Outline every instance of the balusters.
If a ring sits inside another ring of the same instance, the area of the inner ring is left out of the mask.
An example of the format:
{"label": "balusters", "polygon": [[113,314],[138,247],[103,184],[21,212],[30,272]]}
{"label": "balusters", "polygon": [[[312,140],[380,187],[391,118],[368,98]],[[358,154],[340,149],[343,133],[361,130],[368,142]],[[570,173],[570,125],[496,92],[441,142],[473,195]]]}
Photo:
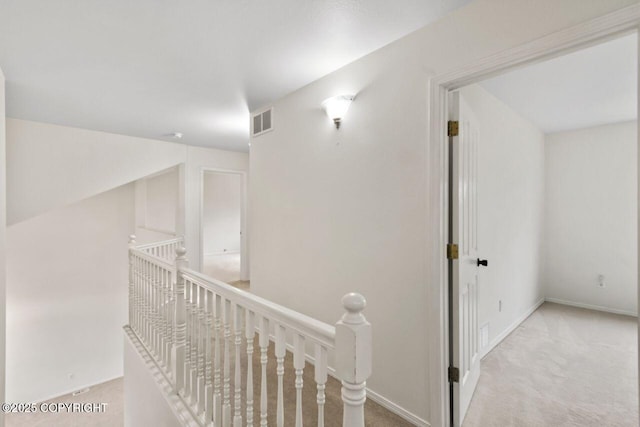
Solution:
{"label": "balusters", "polygon": [[212,330],[213,310],[214,304],[213,300],[215,296],[212,291],[206,290],[206,332],[205,337],[206,343],[206,352],[205,385],[205,421],[208,423],[213,420],[213,385],[212,383],[213,375],[212,339]]}
{"label": "balusters", "polygon": [[222,388],[221,379],[221,351],[220,347],[221,335],[222,302],[220,296],[215,295],[215,319],[214,323],[215,327],[214,332],[214,424],[216,427],[222,425],[222,395],[221,386]]}
{"label": "balusters", "polygon": [[132,234],[129,237],[128,245],[129,251],[128,255],[129,267],[128,299],[129,307],[129,324],[133,326],[134,316],[134,276],[135,276],[134,263],[135,258],[131,251],[135,246],[136,242],[136,236]]}
{"label": "balusters", "polygon": [[198,377],[197,398],[197,406],[196,413],[199,414],[204,411],[205,393],[205,351],[206,341],[205,300],[204,295],[205,291],[204,287],[197,285],[198,303],[198,330],[197,334],[198,350],[197,379]]}
{"label": "balusters", "polygon": [[166,348],[167,360],[167,366],[172,376],[174,384],[175,382],[173,367],[172,351],[175,345],[173,328],[174,330],[174,317],[175,291],[174,278],[175,280],[174,272],[166,270],[166,291],[167,295],[166,310],[166,330],[167,344]]}
{"label": "balusters", "polygon": [[169,290],[167,286],[169,281],[169,272],[163,268],[161,270],[161,298],[160,315],[161,325],[162,347],[162,352],[163,364],[165,367],[169,367],[169,348],[170,343],[168,325],[168,317],[169,313],[168,308],[168,300]]}
{"label": "balusters", "polygon": [[222,427],[230,427],[231,421],[230,389],[230,354],[231,340],[230,321],[231,301],[224,299],[223,309],[224,321],[224,350],[223,385],[223,414]]}
{"label": "balusters", "polygon": [[325,393],[325,386],[327,379],[327,349],[323,346],[319,344],[315,344],[315,381],[317,385],[317,394],[318,416],[317,427],[324,427],[324,415]]}
{"label": "balusters", "polygon": [[302,406],[303,373],[305,362],[305,343],[304,336],[295,333],[294,338],[294,364],[296,379],[295,378],[296,398],[296,427],[303,427]]}
{"label": "balusters", "polygon": [[184,283],[185,307],[185,372],[184,395],[186,398],[190,398],[192,389],[191,384],[192,349],[191,351],[192,344],[191,338],[192,330],[192,316],[191,293],[191,282],[187,280]]}
{"label": "balusters", "polygon": [[[187,269],[186,252],[178,240],[159,246],[136,249],[134,236],[129,237],[129,325],[162,369],[169,375],[174,389],[197,416],[202,425],[219,427],[268,426],[268,390],[267,377],[268,351],[271,337],[269,313],[278,307],[271,303],[261,310],[261,300],[238,293]],[[313,344],[315,352],[314,378],[316,383],[317,426],[325,427],[326,386],[328,375],[328,354],[335,346],[336,356],[336,376],[342,380],[343,426],[364,427],[364,405],[366,398],[366,381],[371,372],[371,326],[362,314],[367,302],[360,294],[348,294],[343,299],[345,313],[335,328],[335,341],[325,326],[323,339],[316,336],[321,328],[308,335],[305,331],[309,324],[296,325],[297,318],[285,310],[271,319],[279,319],[273,324],[277,386],[275,419],[277,427],[284,427],[284,365],[287,349],[287,334],[292,333],[296,396],[295,427],[303,427],[303,377],[307,344]],[[256,326],[259,330],[258,344],[261,364],[259,419],[257,423],[254,393],[254,370],[253,363]],[[242,391],[242,343],[243,327],[247,347],[246,396]],[[169,258],[169,251],[176,249],[175,269],[154,257]],[[246,416],[242,410],[243,398],[246,406]]]}
{"label": "balusters", "polygon": [[185,286],[184,279],[180,271],[188,266],[188,262],[186,258],[186,250],[182,247],[175,250],[177,255],[176,262],[177,273],[175,290],[176,294],[175,313],[175,327],[174,332],[175,336],[174,340],[175,344],[175,354],[173,358],[174,367],[175,391],[179,394],[185,388],[185,362],[186,330],[186,321],[187,315],[186,311],[185,290]]}
{"label": "balusters", "polygon": [[247,370],[246,403],[246,422],[247,427],[253,427],[253,392],[254,394],[253,385],[253,354],[254,350],[253,346],[255,333],[255,316],[253,312],[247,309],[245,311],[245,333],[247,348]]}
{"label": "balusters", "polygon": [[269,320],[262,316],[261,315],[260,320],[259,344],[261,353],[261,357],[260,359],[262,368],[261,371],[261,384],[260,427],[267,427],[267,409],[268,405],[267,398],[267,362],[268,360],[267,351],[269,343]]}
{"label": "balusters", "polygon": [[233,427],[242,427],[241,402],[241,365],[242,323],[242,308],[236,304],[234,306],[234,324],[235,346],[235,367],[234,390],[234,412]]}
{"label": "balusters", "polygon": [[197,291],[196,284],[192,282],[188,282],[191,289],[191,323],[190,321],[191,328],[190,332],[191,348],[191,360],[190,381],[191,391],[190,389],[191,403],[193,404],[197,402],[198,394],[197,386],[198,386],[197,372],[198,362],[198,333],[199,329],[197,301]]}
{"label": "balusters", "polygon": [[279,324],[275,326],[275,352],[277,368],[276,370],[278,382],[277,387],[277,415],[276,419],[277,427],[284,427],[284,404],[283,389],[284,385],[283,381],[284,371],[284,360],[286,352],[286,331],[284,327]]}

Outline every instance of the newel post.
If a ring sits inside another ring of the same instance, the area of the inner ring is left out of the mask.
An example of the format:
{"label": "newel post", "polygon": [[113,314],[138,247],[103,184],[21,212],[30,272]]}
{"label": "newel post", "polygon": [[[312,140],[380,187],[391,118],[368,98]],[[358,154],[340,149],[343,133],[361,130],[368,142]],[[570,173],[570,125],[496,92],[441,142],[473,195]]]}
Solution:
{"label": "newel post", "polygon": [[129,326],[133,328],[137,325],[133,325],[134,319],[134,308],[135,301],[134,294],[134,271],[133,258],[131,254],[130,249],[135,248],[136,242],[136,237],[133,233],[129,237],[128,245],[129,273],[128,298],[129,308]]}
{"label": "newel post", "polygon": [[174,335],[173,340],[174,344],[172,358],[173,365],[172,370],[174,382],[174,392],[179,393],[184,388],[185,380],[185,356],[186,334],[186,318],[185,295],[185,285],[181,270],[188,267],[188,261],[186,257],[186,249],[183,247],[177,247],[176,252],[177,257],[175,261],[176,271],[176,283],[175,316]]}
{"label": "newel post", "polygon": [[342,381],[342,397],[344,409],[343,414],[343,427],[364,427],[364,404],[366,400],[366,382],[372,371],[372,333],[371,326],[362,313],[366,305],[366,300],[362,295],[355,293],[349,293],[342,298],[342,303],[346,311],[342,318],[336,325],[336,374]]}

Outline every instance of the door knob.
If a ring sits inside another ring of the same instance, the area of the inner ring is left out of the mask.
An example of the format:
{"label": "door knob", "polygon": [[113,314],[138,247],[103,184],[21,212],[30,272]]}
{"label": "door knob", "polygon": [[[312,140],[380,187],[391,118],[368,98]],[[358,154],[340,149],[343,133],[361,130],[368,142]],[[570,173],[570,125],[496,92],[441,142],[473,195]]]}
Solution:
{"label": "door knob", "polygon": [[488,260],[482,260],[478,258],[477,261],[477,266],[486,266],[484,267],[488,266]]}

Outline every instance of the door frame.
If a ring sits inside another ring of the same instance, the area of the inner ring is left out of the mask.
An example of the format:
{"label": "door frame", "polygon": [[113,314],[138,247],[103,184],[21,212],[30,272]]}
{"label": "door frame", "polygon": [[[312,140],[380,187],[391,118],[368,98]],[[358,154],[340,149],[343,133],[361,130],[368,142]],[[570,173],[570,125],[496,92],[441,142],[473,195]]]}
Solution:
{"label": "door frame", "polygon": [[448,261],[446,255],[449,217],[448,200],[448,138],[446,133],[448,114],[448,92],[499,74],[514,68],[539,62],[640,30],[640,4],[635,4],[580,24],[490,56],[429,79],[427,90],[428,106],[427,137],[428,218],[427,229],[437,230],[437,237],[427,241],[427,282],[429,286],[427,305],[430,355],[429,362],[429,385],[431,426],[450,426],[449,387],[447,372],[449,358]]}
{"label": "door frame", "polygon": [[204,207],[204,180],[206,173],[214,173],[233,174],[241,176],[241,216],[240,221],[241,225],[240,254],[240,280],[244,281],[249,280],[249,276],[247,250],[247,214],[246,210],[247,206],[247,171],[225,169],[209,167],[201,167],[200,172],[199,219],[199,236],[198,236],[200,252],[200,268],[202,269],[204,265],[204,246],[203,235],[204,227],[203,223]]}

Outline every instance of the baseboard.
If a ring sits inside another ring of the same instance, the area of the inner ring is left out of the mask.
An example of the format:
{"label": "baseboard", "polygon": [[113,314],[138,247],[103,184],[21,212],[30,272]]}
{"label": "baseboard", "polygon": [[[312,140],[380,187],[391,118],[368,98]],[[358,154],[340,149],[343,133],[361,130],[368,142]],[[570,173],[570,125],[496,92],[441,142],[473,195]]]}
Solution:
{"label": "baseboard", "polygon": [[367,387],[367,398],[377,403],[386,409],[418,427],[430,427],[430,423],[398,405],[386,398],[372,390]]}
{"label": "baseboard", "polygon": [[205,258],[206,257],[209,256],[209,257],[213,256],[228,255],[236,255],[240,254],[240,251],[225,251],[227,252],[221,251],[223,252],[210,252],[204,253]]}
{"label": "baseboard", "polygon": [[[367,398],[402,418],[418,427],[430,427],[430,423],[381,395],[367,387],[366,390],[367,394]],[[337,376],[334,368],[328,365],[327,370],[329,375],[339,381],[341,380]],[[305,358],[308,363],[315,366],[315,358],[306,352]],[[293,353],[293,346],[287,342],[286,347],[289,352]],[[275,342],[275,338],[271,333],[270,336],[271,340]]]}
{"label": "baseboard", "polygon": [[100,381],[100,382],[89,384],[84,385],[76,386],[72,389],[70,389],[52,396],[47,397],[43,399],[37,399],[37,403],[47,402],[58,398],[66,396],[86,388],[90,389],[94,387],[116,379],[122,378],[124,375],[117,375],[117,376],[110,378],[105,379]]}
{"label": "baseboard", "polygon": [[489,353],[512,332],[545,302],[545,298],[541,298],[530,308],[518,318],[508,327],[501,333],[492,340],[487,347],[481,350],[481,359],[485,357]]}
{"label": "baseboard", "polygon": [[570,301],[563,300],[554,298],[545,298],[545,301],[558,304],[599,311],[628,316],[634,317],[638,317],[638,313],[617,309],[601,306],[593,305],[582,303]]}

